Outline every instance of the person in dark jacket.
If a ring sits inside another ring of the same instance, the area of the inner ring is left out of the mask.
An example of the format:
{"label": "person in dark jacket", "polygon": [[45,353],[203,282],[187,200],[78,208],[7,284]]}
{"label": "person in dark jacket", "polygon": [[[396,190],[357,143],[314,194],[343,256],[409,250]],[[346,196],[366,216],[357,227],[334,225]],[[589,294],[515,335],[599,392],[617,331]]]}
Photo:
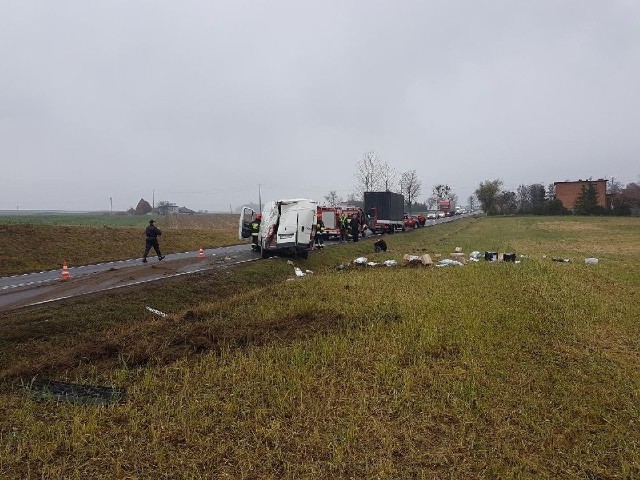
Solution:
{"label": "person in dark jacket", "polygon": [[350,226],[353,242],[358,242],[360,229],[360,222],[357,214],[354,213],[351,219]]}
{"label": "person in dark jacket", "polygon": [[387,246],[386,242],[382,239],[378,239],[374,244],[374,249],[375,253],[386,252],[387,250]]}
{"label": "person in dark jacket", "polygon": [[142,261],[143,263],[147,263],[147,257],[152,247],[157,254],[159,262],[166,257],[161,254],[158,239],[162,232],[154,225],[155,221],[154,220],[150,220],[148,225],[145,230],[145,235],[146,239],[145,244],[145,249]]}

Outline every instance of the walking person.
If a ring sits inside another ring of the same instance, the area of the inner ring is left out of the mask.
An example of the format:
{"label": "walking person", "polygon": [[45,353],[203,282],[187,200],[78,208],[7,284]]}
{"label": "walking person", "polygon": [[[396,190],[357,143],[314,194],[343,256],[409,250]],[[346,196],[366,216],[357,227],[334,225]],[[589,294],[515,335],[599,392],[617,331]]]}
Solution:
{"label": "walking person", "polygon": [[147,263],[147,257],[152,247],[157,254],[159,262],[166,257],[161,254],[158,239],[162,232],[155,226],[155,222],[153,219],[149,220],[149,224],[146,228],[145,231],[146,242],[145,240],[145,249],[142,261],[143,263]]}

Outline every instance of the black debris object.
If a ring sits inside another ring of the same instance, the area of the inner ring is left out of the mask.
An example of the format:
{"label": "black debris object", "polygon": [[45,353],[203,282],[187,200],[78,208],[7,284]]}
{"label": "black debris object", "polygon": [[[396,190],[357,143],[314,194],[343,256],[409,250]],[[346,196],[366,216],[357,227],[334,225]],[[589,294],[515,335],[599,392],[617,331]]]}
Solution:
{"label": "black debris object", "polygon": [[89,405],[107,405],[124,401],[126,390],[120,388],[77,384],[36,378],[28,386],[32,396],[35,400],[60,402]]}

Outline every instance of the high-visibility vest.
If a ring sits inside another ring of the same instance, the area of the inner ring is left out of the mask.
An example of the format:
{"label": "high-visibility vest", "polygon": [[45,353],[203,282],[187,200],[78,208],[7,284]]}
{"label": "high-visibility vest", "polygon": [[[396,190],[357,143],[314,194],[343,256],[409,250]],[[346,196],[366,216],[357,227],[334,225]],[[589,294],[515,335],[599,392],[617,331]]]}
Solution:
{"label": "high-visibility vest", "polygon": [[260,223],[260,222],[255,221],[251,223],[251,228],[252,230],[251,235],[257,237],[259,233]]}

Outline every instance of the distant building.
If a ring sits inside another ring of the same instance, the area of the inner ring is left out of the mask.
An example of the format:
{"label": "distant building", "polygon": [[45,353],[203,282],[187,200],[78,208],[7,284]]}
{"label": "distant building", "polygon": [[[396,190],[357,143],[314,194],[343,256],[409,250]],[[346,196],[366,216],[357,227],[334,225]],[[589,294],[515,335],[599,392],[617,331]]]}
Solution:
{"label": "distant building", "polygon": [[554,182],[555,192],[555,196],[562,204],[566,208],[573,211],[576,200],[582,192],[583,188],[587,188],[589,184],[592,184],[596,189],[598,200],[598,205],[606,209],[608,205],[607,198],[607,184],[608,180],[604,179],[600,179],[596,180],[585,180],[558,182]]}
{"label": "distant building", "polygon": [[178,205],[174,204],[163,204],[156,207],[158,214],[163,215],[177,214],[179,213],[179,209]]}

